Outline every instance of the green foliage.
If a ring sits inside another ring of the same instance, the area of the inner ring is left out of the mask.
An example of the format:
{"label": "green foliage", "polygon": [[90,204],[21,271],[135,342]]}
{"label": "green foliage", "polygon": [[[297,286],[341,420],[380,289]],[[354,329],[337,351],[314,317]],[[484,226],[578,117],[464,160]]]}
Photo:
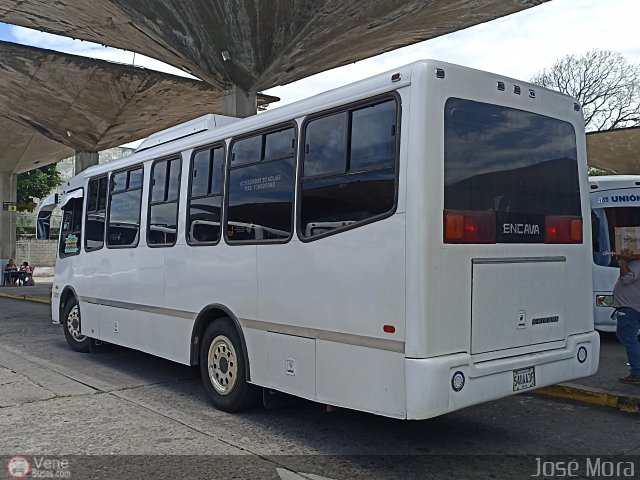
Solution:
{"label": "green foliage", "polygon": [[17,194],[17,211],[25,211],[33,212],[37,205],[33,198],[42,199],[51,193],[51,191],[62,183],[60,175],[56,168],[56,164],[52,164],[27,172],[18,175]]}
{"label": "green foliage", "polygon": [[605,170],[600,169],[593,167],[589,167],[588,171],[588,175],[591,176],[602,176],[611,175],[612,173]]}

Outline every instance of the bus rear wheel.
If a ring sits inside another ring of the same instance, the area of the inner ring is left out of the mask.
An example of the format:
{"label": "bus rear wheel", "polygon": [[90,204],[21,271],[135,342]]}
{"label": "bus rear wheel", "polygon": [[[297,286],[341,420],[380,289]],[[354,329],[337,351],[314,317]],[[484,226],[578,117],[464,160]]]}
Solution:
{"label": "bus rear wheel", "polygon": [[216,408],[228,412],[235,412],[247,409],[255,405],[260,397],[260,388],[250,384],[246,381],[246,369],[244,353],[238,332],[229,318],[223,318],[215,321],[209,325],[205,331],[201,345],[199,364],[203,383]]}
{"label": "bus rear wheel", "polygon": [[81,322],[79,305],[76,299],[72,298],[67,303],[64,309],[62,318],[64,334],[67,342],[71,349],[75,351],[85,353],[89,352],[90,346],[90,338],[81,334]]}

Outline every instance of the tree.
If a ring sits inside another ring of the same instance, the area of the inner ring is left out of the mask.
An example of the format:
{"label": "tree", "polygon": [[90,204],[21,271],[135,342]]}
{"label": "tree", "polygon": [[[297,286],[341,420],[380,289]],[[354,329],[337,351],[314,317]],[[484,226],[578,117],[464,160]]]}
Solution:
{"label": "tree", "polygon": [[569,55],[555,62],[550,68],[543,70],[532,77],[531,82],[575,97],[582,104],[585,120],[586,131],[601,131],[640,125],[640,65],[630,64],[621,54],[610,51],[592,50],[581,56]]}
{"label": "tree", "polygon": [[42,199],[49,194],[55,187],[59,186],[62,182],[60,175],[56,168],[56,164],[51,164],[18,175],[17,182],[17,210],[21,211],[25,210],[31,212],[35,209],[37,205],[34,200],[34,198]]}

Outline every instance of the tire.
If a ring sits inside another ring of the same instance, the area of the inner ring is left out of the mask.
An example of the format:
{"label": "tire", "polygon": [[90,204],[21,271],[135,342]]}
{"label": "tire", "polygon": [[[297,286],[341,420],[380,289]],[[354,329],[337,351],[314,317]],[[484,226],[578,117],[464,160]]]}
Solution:
{"label": "tire", "polygon": [[253,407],[258,402],[261,392],[259,387],[249,384],[246,380],[246,365],[244,352],[239,335],[232,321],[228,318],[220,318],[210,324],[205,331],[201,345],[199,362],[201,375],[203,383],[216,408],[226,412],[236,412]]}
{"label": "tire", "polygon": [[91,339],[88,337],[80,333],[81,325],[80,309],[76,298],[74,297],[67,302],[63,312],[62,319],[64,334],[67,342],[71,349],[75,351],[85,353],[89,352]]}

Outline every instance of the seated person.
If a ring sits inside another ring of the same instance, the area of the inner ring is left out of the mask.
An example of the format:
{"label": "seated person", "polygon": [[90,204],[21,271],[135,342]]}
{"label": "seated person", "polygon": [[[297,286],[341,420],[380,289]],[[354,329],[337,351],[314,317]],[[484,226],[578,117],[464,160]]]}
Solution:
{"label": "seated person", "polygon": [[21,266],[20,269],[20,279],[25,285],[30,283],[31,279],[32,269],[26,260]]}
{"label": "seated person", "polygon": [[4,285],[9,286],[13,285],[14,283],[14,277],[12,276],[12,272],[16,272],[18,269],[13,259],[9,259],[8,263],[5,265],[4,272]]}

